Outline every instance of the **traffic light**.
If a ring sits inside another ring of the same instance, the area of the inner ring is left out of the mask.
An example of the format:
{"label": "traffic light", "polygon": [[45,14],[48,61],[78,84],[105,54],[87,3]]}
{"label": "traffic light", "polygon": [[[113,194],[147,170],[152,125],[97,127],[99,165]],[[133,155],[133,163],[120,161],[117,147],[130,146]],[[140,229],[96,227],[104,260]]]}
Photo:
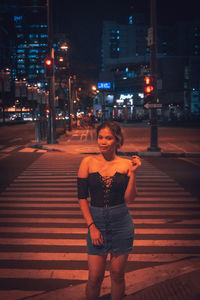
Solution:
{"label": "traffic light", "polygon": [[144,98],[145,102],[151,102],[152,98],[153,98],[154,88],[154,84],[152,76],[145,76],[144,79]]}
{"label": "traffic light", "polygon": [[46,58],[45,61],[45,71],[46,77],[52,77],[53,75],[53,70],[54,66],[53,59],[51,58]]}

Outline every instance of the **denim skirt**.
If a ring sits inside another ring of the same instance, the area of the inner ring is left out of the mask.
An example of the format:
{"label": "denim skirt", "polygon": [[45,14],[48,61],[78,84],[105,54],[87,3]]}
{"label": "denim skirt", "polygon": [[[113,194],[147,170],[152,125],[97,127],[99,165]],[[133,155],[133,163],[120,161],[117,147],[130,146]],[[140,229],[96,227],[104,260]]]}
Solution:
{"label": "denim skirt", "polygon": [[91,255],[105,255],[109,253],[120,255],[118,254],[126,254],[131,252],[133,248],[134,231],[134,227],[133,223],[132,218],[126,204],[121,204],[115,206],[104,208],[106,207],[98,207],[90,206],[90,211],[96,226],[99,230],[103,236],[104,243],[99,246],[92,244],[90,233],[90,229],[88,230],[87,241],[87,253]]}

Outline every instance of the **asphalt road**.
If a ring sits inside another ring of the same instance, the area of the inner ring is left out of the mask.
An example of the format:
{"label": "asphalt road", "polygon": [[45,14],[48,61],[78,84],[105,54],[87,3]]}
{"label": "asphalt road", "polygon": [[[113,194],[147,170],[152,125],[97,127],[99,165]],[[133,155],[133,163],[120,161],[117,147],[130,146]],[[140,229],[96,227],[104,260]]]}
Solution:
{"label": "asphalt road", "polygon": [[166,158],[162,157],[158,158],[154,158],[150,157],[152,158],[146,158],[146,160],[152,163],[157,168],[161,170],[171,177],[172,178],[182,186],[194,196],[200,199],[200,158]]}

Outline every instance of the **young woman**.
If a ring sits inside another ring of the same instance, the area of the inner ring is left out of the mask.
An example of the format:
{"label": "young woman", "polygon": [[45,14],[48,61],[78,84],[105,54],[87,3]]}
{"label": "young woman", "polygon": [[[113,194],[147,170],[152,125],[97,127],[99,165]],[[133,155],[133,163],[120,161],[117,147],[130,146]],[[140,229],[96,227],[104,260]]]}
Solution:
{"label": "young woman", "polygon": [[[77,182],[78,182],[78,195],[80,207],[88,227],[87,247],[88,257],[89,276],[86,288],[86,300],[96,300],[100,293],[100,289],[104,276],[107,256],[110,252],[111,300],[119,300],[123,298],[125,289],[125,279],[124,281],[125,266],[128,258],[128,254],[132,251],[133,246],[134,230],[132,218],[126,205],[134,200],[136,193],[135,171],[141,164],[139,156],[133,156],[132,160],[122,158],[117,155],[117,151],[123,144],[123,137],[120,126],[117,123],[108,121],[101,124],[97,129],[97,141],[101,154],[94,156],[88,156],[83,159],[80,165]],[[89,193],[91,198],[90,205],[87,200]]]}

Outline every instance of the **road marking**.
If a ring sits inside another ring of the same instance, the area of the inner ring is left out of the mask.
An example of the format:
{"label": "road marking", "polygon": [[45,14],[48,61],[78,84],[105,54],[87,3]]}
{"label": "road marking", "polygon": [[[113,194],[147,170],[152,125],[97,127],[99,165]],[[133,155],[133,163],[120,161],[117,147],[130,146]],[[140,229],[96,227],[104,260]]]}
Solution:
{"label": "road marking", "polygon": [[180,151],[184,153],[186,152],[184,148],[181,147],[176,145],[177,144],[169,143],[168,144],[169,146],[170,144],[169,149],[172,147],[173,148],[174,146],[174,148],[179,150]]}
{"label": "road marking", "polygon": [[34,152],[37,150],[33,148],[24,148],[18,151],[21,152]]}
{"label": "road marking", "polygon": [[0,153],[0,159],[4,159],[8,157],[9,155],[8,154],[4,154]]}
{"label": "road marking", "polygon": [[193,159],[185,158],[179,158],[179,159],[184,161],[189,162],[189,163],[194,165],[200,167],[200,163],[197,162],[192,160]]}
{"label": "road marking", "polygon": [[7,152],[5,153],[10,152],[17,149],[18,148],[22,146],[11,146],[6,148],[5,148],[1,151],[3,152]]}
{"label": "road marking", "polygon": [[[36,278],[47,280],[57,292],[62,281],[81,280],[85,282],[87,278],[87,265],[86,242],[87,227],[78,204],[76,181],[78,162],[75,163],[60,153],[51,157],[51,153],[46,153],[40,157],[22,173],[0,197],[1,215],[0,220],[1,242],[1,251],[0,255],[4,263],[0,276],[11,280],[8,285],[13,289],[12,283],[17,279],[29,278],[30,290],[33,290]],[[144,263],[155,267],[155,263],[173,262],[180,259],[183,265],[186,258],[192,255],[200,256],[200,241],[197,237],[200,233],[200,205],[196,198],[186,191],[167,175],[158,170],[145,160],[140,171],[136,175],[139,194],[133,203],[128,205],[130,212],[135,224],[135,233],[134,250],[129,256],[130,267],[136,262],[143,262],[139,267],[144,274]],[[46,285],[41,281],[40,291],[46,291]],[[7,291],[6,297],[10,297],[10,291]],[[22,288],[18,287],[18,292],[22,292]],[[167,270],[168,264],[163,266]],[[63,269],[58,269],[58,264]]]}
{"label": "road marking", "polygon": [[22,140],[24,139],[22,137],[18,137],[16,138],[15,138],[11,140],[9,140],[9,144],[10,142],[11,144],[17,141]]}

